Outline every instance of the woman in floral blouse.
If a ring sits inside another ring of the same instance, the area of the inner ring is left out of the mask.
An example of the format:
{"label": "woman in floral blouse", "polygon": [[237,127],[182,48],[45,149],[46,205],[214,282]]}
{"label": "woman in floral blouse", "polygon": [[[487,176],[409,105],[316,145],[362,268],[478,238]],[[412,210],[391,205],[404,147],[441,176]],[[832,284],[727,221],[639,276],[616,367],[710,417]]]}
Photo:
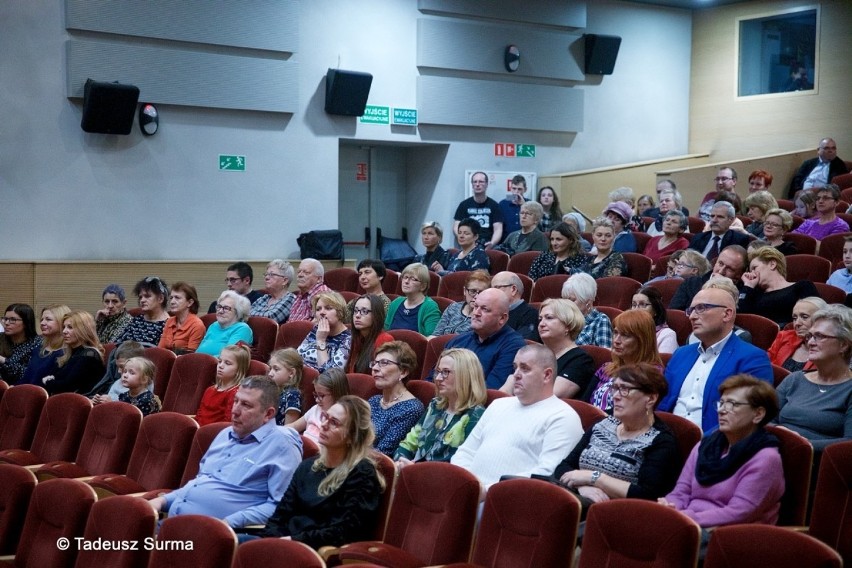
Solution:
{"label": "woman in floral blouse", "polygon": [[460,222],[457,231],[457,238],[460,249],[457,253],[451,254],[446,267],[435,261],[430,268],[442,276],[456,271],[470,271],[481,269],[488,271],[490,267],[490,261],[485,251],[478,243],[481,227],[477,220],[470,218],[466,218]]}
{"label": "woman in floral blouse", "polygon": [[448,461],[470,433],[484,412],[486,399],[486,389],[482,367],[474,353],[466,349],[452,348],[442,352],[434,373],[438,396],[432,400],[425,414],[401,442],[393,457],[401,467],[420,461]]}

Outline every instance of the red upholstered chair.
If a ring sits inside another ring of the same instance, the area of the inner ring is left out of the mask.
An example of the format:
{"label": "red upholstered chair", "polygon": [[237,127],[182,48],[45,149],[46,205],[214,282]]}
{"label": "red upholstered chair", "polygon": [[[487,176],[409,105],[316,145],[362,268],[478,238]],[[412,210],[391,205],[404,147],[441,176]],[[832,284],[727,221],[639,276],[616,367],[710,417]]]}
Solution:
{"label": "red upholstered chair", "polygon": [[0,464],[0,555],[13,554],[17,547],[32,493],[37,483],[35,475],[29,469],[8,464]]}
{"label": "red upholstered chair", "polygon": [[779,450],[781,455],[785,482],[785,491],[782,497],[778,525],[783,526],[800,526],[805,524],[808,499],[813,459],[813,448],[809,441],[797,433],[787,429],[770,425],[766,429],[780,440]]}
{"label": "red upholstered chair", "polygon": [[487,395],[485,404],[486,408],[496,399],[505,397],[510,396],[504,392],[497,389],[487,389],[486,394]]}
{"label": "red upholstered chair", "polygon": [[164,520],[157,535],[157,543],[172,542],[193,542],[192,551],[188,547],[166,546],[155,546],[149,561],[149,568],[231,568],[237,547],[237,539],[235,533],[224,521],[211,517],[200,515],[180,515],[169,517]]}
{"label": "red upholstered chair", "polygon": [[510,256],[506,252],[490,249],[486,249],[486,254],[488,257],[490,262],[489,271],[492,276],[500,272],[508,270],[508,264],[510,260]]}
{"label": "red upholstered chair", "polygon": [[524,287],[522,295],[521,295],[524,301],[528,302],[531,300],[532,290],[534,286],[534,281],[530,277],[525,274],[516,274],[521,281]]}
{"label": "red upholstered chair", "polygon": [[181,356],[175,361],[163,401],[162,410],[191,415],[196,414],[205,389],[213,384],[215,380],[217,361],[215,357],[201,353],[189,353]]}
{"label": "red upholstered chair", "polygon": [[652,236],[647,233],[643,231],[632,231],[637,246],[636,249],[637,253],[641,254],[645,249],[647,243],[651,240]]}
{"label": "red upholstered chair", "polygon": [[683,280],[675,278],[670,278],[649,283],[648,285],[657,289],[660,291],[662,298],[663,305],[667,307],[670,305],[671,301],[680,285],[682,284]]}
{"label": "red upholstered chair", "polygon": [[542,567],[553,566],[568,567],[572,566],[581,507],[577,498],[564,489],[540,480],[526,479],[512,479],[492,485],[487,494],[470,566],[486,566],[490,568]]}
{"label": "red upholstered chair", "polygon": [[114,472],[124,474],[142,421],[142,414],[135,406],[120,402],[107,402],[95,406],[89,415],[79,449],[74,462],[61,461],[49,462],[37,469],[35,473],[40,480],[52,477],[72,478],[90,476]]}
{"label": "red upholstered chair", "polygon": [[575,399],[562,398],[560,399],[573,408],[579,417],[584,431],[589,429],[595,424],[606,417],[608,415],[603,410],[589,403]]}
{"label": "red upholstered chair", "polygon": [[147,566],[150,553],[145,540],[154,538],[157,514],[148,501],[127,495],[97,501],[92,505],[83,536],[86,541],[91,542],[101,539],[115,543],[122,542],[133,542],[138,543],[135,550],[84,550],[79,552],[75,568],[143,568]]}
{"label": "red upholstered chair", "polygon": [[349,394],[357,396],[367,401],[371,397],[382,393],[379,389],[376,388],[374,379],[371,375],[360,373],[348,373],[346,374],[349,385]]}
{"label": "red upholstered chair", "polygon": [[361,294],[354,292],[344,290],[338,292],[344,299],[344,301],[348,304],[350,301],[355,300],[361,296]]}
{"label": "red upholstered chair", "polygon": [[588,513],[579,564],[579,568],[596,568],[604,566],[621,566],[657,568],[687,568],[696,566],[700,537],[700,527],[693,521],[678,511],[654,502],[636,499],[617,499],[595,504]]}
{"label": "red upholstered chair", "polygon": [[464,293],[463,291],[465,282],[471,273],[471,271],[457,271],[442,276],[437,295],[443,297],[448,298],[454,301],[464,301]]}
{"label": "red upholstered chair", "polygon": [[849,190],[852,188],[852,173],[845,174],[842,174],[835,176],[831,179],[831,183],[836,184],[841,190],[841,199],[848,202],[852,202],[852,191]]}
{"label": "red upholstered chair", "polygon": [[580,348],[593,358],[595,367],[596,370],[605,363],[611,362],[612,358],[610,349],[594,345],[581,345]]}
{"label": "red upholstered chair", "polygon": [[326,565],[322,558],[315,550],[301,542],[276,538],[262,538],[241,544],[238,548],[234,559],[233,568],[257,568],[261,566],[286,566],[290,568],[325,568]]}
{"label": "red upholstered chair", "polygon": [[0,450],[15,449],[29,450],[31,446],[39,420],[40,415],[48,397],[47,392],[41,387],[33,385],[16,385],[7,389],[3,397],[0,401]]}
{"label": "red upholstered chair", "polygon": [[[812,237],[802,234],[789,232],[784,235],[783,240],[786,242],[792,242],[795,246],[798,254],[808,254],[815,255],[817,249],[818,241]],[[789,262],[788,264],[788,271],[789,269]]]}
{"label": "red upholstered chair", "polygon": [[286,348],[298,348],[310,332],[313,326],[312,321],[303,320],[299,321],[287,322],[280,324],[274,347],[275,350]]}
{"label": "red upholstered chair", "polygon": [[848,204],[844,207],[840,204],[844,202],[840,202],[838,205],[838,209],[842,209],[842,211],[837,211],[836,213],[837,217],[841,219],[846,222],[848,226],[852,227],[852,214],[847,214],[846,211],[849,205]]}
{"label": "red upholstered chair", "polygon": [[627,252],[622,254],[627,265],[627,271],[626,276],[642,283],[648,281],[650,278],[653,262],[650,258],[640,253],[633,253]]}
{"label": "red upholstered chair", "polygon": [[670,428],[674,434],[680,456],[680,462],[678,465],[678,471],[682,468],[694,446],[699,443],[703,435],[702,429],[694,423],[684,418],[668,412],[656,411],[656,416]]}
{"label": "red upholstered chair", "polygon": [[814,282],[814,286],[816,287],[820,297],[828,303],[835,303],[844,304],[847,293],[842,289],[826,283]]}
{"label": "red upholstered chair", "polygon": [[323,280],[326,285],[333,290],[338,292],[343,291],[358,292],[358,272],[351,268],[345,267],[331,269],[324,272]]}
{"label": "red upholstered chair", "polygon": [[641,288],[642,283],[631,278],[618,276],[606,277],[597,279],[597,293],[594,304],[599,305],[611,306],[624,310],[630,309],[633,295]]}
{"label": "red upholstered chair", "polygon": [[448,298],[443,297],[439,296],[431,296],[431,299],[437,303],[442,314],[454,301]]}
{"label": "red upholstered chair", "polygon": [[72,461],[77,453],[92,405],[90,399],[75,393],[61,393],[49,398],[43,407],[30,450],[11,449],[0,451],[0,462],[21,465],[30,465],[62,460]]}
{"label": "red upholstered chair", "polygon": [[413,395],[422,402],[425,407],[428,407],[433,398],[437,397],[437,392],[435,384],[432,382],[424,380],[409,380],[406,384],[406,386]]}
{"label": "red upholstered chair", "polygon": [[804,218],[794,214],[792,214],[793,222],[790,230],[794,230],[801,226],[805,220]]}
{"label": "red upholstered chair", "polygon": [[844,565],[839,554],[827,545],[808,535],[787,530],[776,526],[756,524],[742,524],[717,527],[713,532],[708,545],[703,568],[749,568],[757,566],[771,566],[775,568],[840,568]]}
{"label": "red upholstered chair", "polygon": [[560,275],[550,275],[542,277],[535,281],[531,296],[531,302],[542,302],[546,299],[551,298],[561,298],[562,287],[569,276],[564,274]]}
{"label": "red upholstered chair", "polygon": [[692,325],[690,319],[683,310],[666,309],[667,325],[676,332],[678,344],[682,346],[686,344],[689,336],[692,332]]}
{"label": "red upholstered chair", "polygon": [[793,200],[783,199],[777,199],[778,207],[792,213],[795,209],[795,203]]}
{"label": "red upholstered chair", "polygon": [[217,321],[216,316],[216,312],[210,313],[199,316],[201,320],[208,329],[213,322]]}
{"label": "red upholstered chair", "polygon": [[783,367],[773,364],[772,363],[773,375],[773,385],[777,388],[781,383],[791,372]]}
{"label": "red upholstered chair", "polygon": [[252,359],[266,362],[274,348],[279,327],[277,322],[270,318],[258,316],[250,316],[246,322],[252,330],[253,336],[253,341],[251,351]]}
{"label": "red upholstered chair", "polygon": [[611,322],[619,315],[624,311],[616,307],[606,306],[595,306],[595,310],[596,309],[607,316]]}
{"label": "red upholstered chair", "polygon": [[[395,294],[399,283],[399,273],[390,269],[386,269],[386,274],[382,282],[382,289],[385,294]],[[363,294],[364,292],[359,283],[358,290],[359,294]]]}
{"label": "red upholstered chair", "polygon": [[791,282],[796,282],[802,280],[809,280],[813,282],[826,282],[831,273],[831,264],[828,260],[812,254],[798,254],[786,256],[787,276],[787,280]]}
{"label": "red upholstered chair", "polygon": [[123,495],[161,488],[174,489],[179,487],[180,482],[198,425],[193,419],[185,415],[172,412],[160,412],[144,417],[127,468],[126,474],[101,474],[87,481],[101,498],[112,495]]}
{"label": "red upholstered chair", "polygon": [[164,399],[168,383],[176,357],[175,353],[167,349],[156,347],[149,347],[144,350],[144,357],[152,361],[155,365],[154,386],[154,394],[162,400]]}
{"label": "red upholstered chair", "polygon": [[302,443],[302,458],[307,459],[315,456],[319,454],[319,447],[314,441],[302,434],[300,436]]}
{"label": "red upholstered chair", "polygon": [[420,462],[402,469],[398,477],[383,542],[372,541],[349,544],[339,549],[339,557],[345,562],[371,562],[390,567],[403,566],[425,566],[468,561],[479,498],[480,484],[474,475],[461,468],[445,462]]}
{"label": "red upholstered chair", "polygon": [[[52,479],[38,484],[33,491],[14,561],[0,563],[0,565],[31,568],[47,567],[54,568],[72,568],[76,559],[78,550],[74,538],[83,536],[89,511],[97,498],[93,489],[81,481],[70,479]],[[57,547],[57,541],[61,538],[69,539],[70,545],[63,548]]]}
{"label": "red upholstered chair", "polygon": [[318,371],[310,367],[303,367],[302,380],[299,388],[301,393],[302,403],[302,410],[303,414],[316,403],[314,397],[315,391],[313,382],[319,375]]}
{"label": "red upholstered chair", "polygon": [[391,458],[377,451],[373,451],[372,456],[376,463],[377,470],[383,478],[385,482],[385,488],[382,496],[377,514],[377,522],[373,535],[376,540],[383,540],[389,514],[393,492],[396,483],[397,475],[399,471]]}
{"label": "red upholstered chair", "polygon": [[687,219],[688,223],[688,232],[693,235],[699,234],[703,232],[706,224],[704,220],[698,217],[689,216]]}
{"label": "red upholstered chair", "polygon": [[830,261],[832,267],[838,267],[842,260],[842,251],[846,236],[852,236],[852,232],[847,232],[827,236],[820,241],[818,246],[817,255]]}
{"label": "red upholstered chair", "polygon": [[269,367],[266,363],[259,360],[252,359],[249,363],[248,372],[248,376],[261,375],[266,376],[269,371]]}
{"label": "red upholstered chair", "polygon": [[668,263],[672,255],[664,255],[657,260],[654,264],[649,278],[655,278],[666,275]]}
{"label": "red upholstered chair", "polygon": [[780,329],[777,323],[760,315],[754,314],[737,313],[735,319],[735,325],[743,328],[750,332],[752,336],[752,343],[756,346],[767,351],[772,344]]}
{"label": "red upholstered chair", "polygon": [[538,251],[525,251],[523,252],[517,253],[510,258],[507,269],[508,270],[517,274],[529,275],[529,272],[533,262],[542,253]]}
{"label": "red upholstered chair", "polygon": [[426,337],[415,331],[404,329],[394,329],[387,332],[397,340],[402,341],[410,346],[414,352],[416,356],[417,365],[411,374],[411,378],[419,379],[422,374],[422,367],[428,345],[428,341]]}
{"label": "red upholstered chair", "polygon": [[809,534],[837,550],[847,566],[852,565],[852,440],[829,445],[823,450],[816,486],[809,530]]}
{"label": "red upholstered chair", "polygon": [[434,337],[428,341],[427,348],[422,367],[422,372],[420,378],[426,380],[430,378],[435,366],[437,365],[440,354],[444,349],[447,343],[458,334],[447,334]]}

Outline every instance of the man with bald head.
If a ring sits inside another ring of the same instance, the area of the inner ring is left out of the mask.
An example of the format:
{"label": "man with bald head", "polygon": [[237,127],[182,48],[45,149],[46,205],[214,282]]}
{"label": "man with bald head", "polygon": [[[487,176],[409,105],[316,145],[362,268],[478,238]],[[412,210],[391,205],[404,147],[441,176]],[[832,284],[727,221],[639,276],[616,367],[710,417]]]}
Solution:
{"label": "man with bald head", "polygon": [[491,287],[504,293],[509,302],[509,316],[507,325],[516,331],[525,339],[539,340],[537,331],[538,319],[538,311],[523,300],[524,284],[516,273],[506,271],[497,273],[492,279]]}
{"label": "man with bald head", "polygon": [[519,349],[526,345],[523,337],[507,325],[509,317],[509,301],[503,292],[495,288],[491,288],[479,293],[474,300],[471,321],[471,330],[455,337],[447,343],[446,348],[465,348],[474,352],[482,365],[486,380],[487,388],[498,389],[502,386],[512,369],[512,361]]}
{"label": "man with bald head", "polygon": [[837,144],[832,138],[824,138],[819,143],[817,157],[804,161],[792,179],[788,194],[789,199],[794,199],[796,192],[802,189],[820,188],[829,183],[833,177],[850,172],[845,163],[837,154]]}
{"label": "man with bald head", "polygon": [[720,398],[719,387],[724,380],[735,374],[746,373],[769,382],[773,382],[773,372],[767,353],[763,350],[743,341],[733,333],[738,295],[738,289],[729,278],[722,277],[713,278],[695,295],[686,311],[699,342],[678,348],[666,366],[665,375],[669,385],[669,392],[659,405],[659,410],[671,412],[688,419],[702,428],[705,434],[718,427],[718,417],[716,403]]}

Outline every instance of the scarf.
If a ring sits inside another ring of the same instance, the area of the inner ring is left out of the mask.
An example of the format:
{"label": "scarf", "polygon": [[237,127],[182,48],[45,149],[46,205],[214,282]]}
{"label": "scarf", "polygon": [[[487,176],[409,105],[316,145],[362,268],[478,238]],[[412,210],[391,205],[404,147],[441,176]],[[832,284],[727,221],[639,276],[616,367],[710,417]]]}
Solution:
{"label": "scarf", "polygon": [[706,437],[700,442],[695,472],[697,481],[703,486],[710,486],[730,478],[734,474],[759,451],[765,448],[779,446],[778,439],[761,427],[747,437],[731,446],[727,454],[723,456],[723,452],[728,448],[728,442],[724,435],[718,430]]}

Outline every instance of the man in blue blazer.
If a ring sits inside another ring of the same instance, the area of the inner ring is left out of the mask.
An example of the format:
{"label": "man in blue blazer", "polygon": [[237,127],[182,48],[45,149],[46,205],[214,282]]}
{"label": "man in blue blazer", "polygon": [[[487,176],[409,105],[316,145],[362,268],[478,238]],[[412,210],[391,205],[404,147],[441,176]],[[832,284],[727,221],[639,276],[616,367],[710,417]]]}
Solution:
{"label": "man in blue blazer", "polygon": [[[710,230],[698,234],[693,237],[688,248],[693,249],[701,253],[713,263],[722,250],[729,245],[739,245],[747,249],[750,239],[747,234],[729,229],[736,216],[735,208],[729,202],[718,202],[712,206],[709,220]],[[714,248],[712,239],[718,237],[718,246]]]}
{"label": "man in blue blazer", "polygon": [[773,373],[767,352],[740,339],[732,333],[736,312],[737,287],[726,277],[714,277],[696,294],[687,310],[695,334],[701,342],[677,348],[666,367],[665,375],[669,385],[668,395],[660,402],[659,410],[672,412],[690,420],[700,426],[705,434],[719,427],[716,404],[720,397],[719,386],[725,379],[736,374],[745,373],[769,382],[773,382]]}

